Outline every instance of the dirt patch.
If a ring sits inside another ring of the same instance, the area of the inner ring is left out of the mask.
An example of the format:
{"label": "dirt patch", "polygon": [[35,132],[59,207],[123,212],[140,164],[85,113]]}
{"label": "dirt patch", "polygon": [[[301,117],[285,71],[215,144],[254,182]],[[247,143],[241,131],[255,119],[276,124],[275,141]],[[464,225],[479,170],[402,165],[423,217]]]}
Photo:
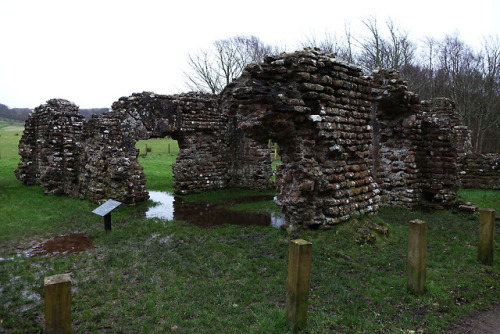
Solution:
{"label": "dirt patch", "polygon": [[94,248],[91,239],[81,233],[74,233],[70,234],[57,236],[40,243],[25,251],[24,254],[29,257],[41,256],[46,255],[69,254],[74,254],[82,252],[88,249]]}
{"label": "dirt patch", "polygon": [[490,310],[481,312],[475,315],[461,320],[456,324],[452,326],[449,330],[444,333],[449,334],[489,334],[500,333],[500,304],[495,304]]}

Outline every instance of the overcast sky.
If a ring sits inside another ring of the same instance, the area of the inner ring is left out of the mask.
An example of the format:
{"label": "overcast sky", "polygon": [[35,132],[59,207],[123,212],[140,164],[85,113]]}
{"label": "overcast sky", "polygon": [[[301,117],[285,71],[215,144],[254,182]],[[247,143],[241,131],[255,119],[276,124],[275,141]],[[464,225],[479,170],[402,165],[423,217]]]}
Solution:
{"label": "overcast sky", "polygon": [[253,0],[249,1],[195,0],[162,1],[152,0],[0,0],[0,102],[11,107],[35,107],[52,98],[63,98],[71,101],[83,108],[108,107],[122,96],[128,96],[134,92],[151,91],[162,94],[172,94],[187,91],[183,71],[187,70],[187,54],[208,46],[214,41],[238,34],[258,36],[266,44],[285,46],[288,51],[294,51],[307,35],[324,35],[325,31],[342,33],[346,22],[351,24],[353,32],[360,28],[360,20],[374,15],[381,22],[390,17],[403,27],[409,30],[411,38],[416,41],[426,36],[442,37],[447,33],[457,32],[467,43],[479,45],[483,36],[500,34],[500,0],[453,1],[431,0],[406,1],[346,0],[337,1],[331,0]]}

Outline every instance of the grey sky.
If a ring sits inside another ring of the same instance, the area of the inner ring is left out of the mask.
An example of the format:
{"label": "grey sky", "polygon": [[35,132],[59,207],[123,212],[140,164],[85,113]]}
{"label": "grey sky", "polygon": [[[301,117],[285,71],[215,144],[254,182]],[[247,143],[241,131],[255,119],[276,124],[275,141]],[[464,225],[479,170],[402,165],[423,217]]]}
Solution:
{"label": "grey sky", "polygon": [[188,90],[184,83],[183,71],[187,70],[186,54],[208,46],[215,40],[226,38],[236,34],[253,34],[266,43],[286,46],[287,51],[298,49],[298,43],[311,35],[322,35],[327,31],[342,34],[345,22],[349,22],[354,33],[361,28],[360,21],[374,14],[382,23],[389,16],[408,31],[414,41],[428,35],[440,38],[445,34],[457,32],[468,44],[479,45],[484,35],[500,35],[500,0],[456,1],[423,0],[417,1],[345,1],[309,0],[305,1],[281,0],[228,1],[222,0],[203,1],[185,0],[175,2],[155,0],[0,0],[0,97],[0,102],[11,107],[36,107],[51,98],[66,98],[83,108],[108,107],[119,98],[135,92],[150,91],[162,94],[173,94]]}

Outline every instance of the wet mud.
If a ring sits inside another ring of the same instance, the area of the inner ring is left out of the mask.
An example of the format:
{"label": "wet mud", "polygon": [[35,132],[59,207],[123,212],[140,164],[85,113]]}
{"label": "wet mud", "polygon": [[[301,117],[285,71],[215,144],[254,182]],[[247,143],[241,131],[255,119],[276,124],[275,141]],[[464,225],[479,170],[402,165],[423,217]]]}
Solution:
{"label": "wet mud", "polygon": [[88,249],[94,248],[91,239],[81,233],[71,233],[73,234],[62,235],[54,237],[36,245],[24,252],[26,256],[31,257],[48,255],[67,254],[76,254],[84,251]]}
{"label": "wet mud", "polygon": [[273,200],[273,196],[264,196],[240,198],[223,202],[190,202],[165,192],[153,191],[149,191],[150,199],[158,204],[150,208],[146,213],[146,218],[160,218],[168,220],[182,220],[203,227],[207,227],[225,224],[233,224],[243,226],[258,225],[280,227],[285,220],[281,215],[273,213],[257,213],[245,211],[235,211],[227,209],[228,206],[239,204]]}

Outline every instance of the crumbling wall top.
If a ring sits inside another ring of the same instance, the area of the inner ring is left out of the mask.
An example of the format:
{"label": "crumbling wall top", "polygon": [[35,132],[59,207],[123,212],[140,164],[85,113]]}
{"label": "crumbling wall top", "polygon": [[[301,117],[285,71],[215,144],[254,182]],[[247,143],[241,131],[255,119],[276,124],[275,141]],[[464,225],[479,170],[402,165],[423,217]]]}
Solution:
{"label": "crumbling wall top", "polygon": [[407,82],[400,77],[399,71],[392,69],[376,69],[370,75],[366,77],[371,83],[372,87],[372,93],[377,107],[384,110],[382,117],[394,117],[406,114],[412,114],[416,112],[415,107],[420,104],[419,95],[408,90]]}

